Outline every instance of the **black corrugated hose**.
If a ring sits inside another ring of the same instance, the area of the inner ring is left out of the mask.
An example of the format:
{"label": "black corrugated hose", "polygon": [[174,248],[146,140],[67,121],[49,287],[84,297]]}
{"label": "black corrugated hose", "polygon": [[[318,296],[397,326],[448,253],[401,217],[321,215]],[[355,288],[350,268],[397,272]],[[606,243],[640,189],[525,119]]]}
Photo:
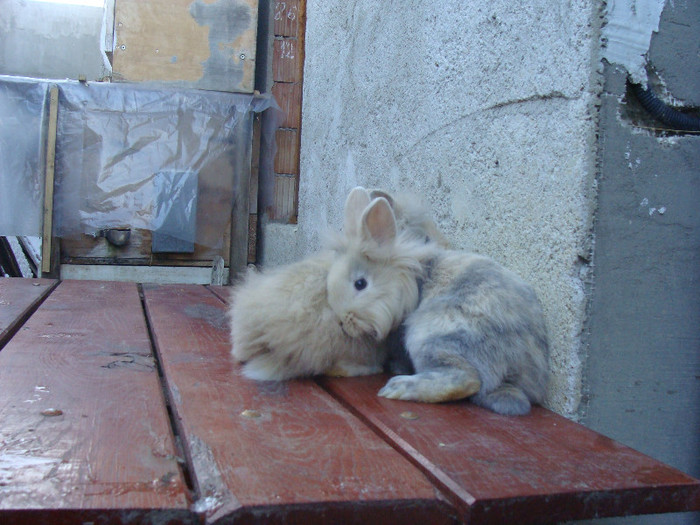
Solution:
{"label": "black corrugated hose", "polygon": [[640,84],[632,83],[628,78],[628,83],[631,89],[643,107],[655,118],[675,130],[700,132],[700,118],[677,111],[664,103],[652,92],[650,87],[646,89]]}

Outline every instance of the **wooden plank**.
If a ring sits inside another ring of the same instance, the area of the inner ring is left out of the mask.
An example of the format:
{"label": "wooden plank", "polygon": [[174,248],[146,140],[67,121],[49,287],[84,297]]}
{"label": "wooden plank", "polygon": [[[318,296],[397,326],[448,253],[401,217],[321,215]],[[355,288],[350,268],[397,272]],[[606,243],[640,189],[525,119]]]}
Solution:
{"label": "wooden plank", "polygon": [[288,38],[276,37],[273,43],[273,80],[276,82],[300,82],[302,77],[302,72],[303,58],[296,38]]}
{"label": "wooden plank", "polygon": [[[104,236],[97,236],[84,234],[74,238],[61,238],[61,264],[109,264],[161,266],[210,266],[215,256],[222,256],[228,264],[230,244],[230,226],[223,233],[217,229],[218,224],[208,221],[204,212],[198,212],[197,216],[199,228],[197,241],[206,241],[209,245],[195,243],[194,252],[190,254],[166,253],[152,253],[152,231],[138,228],[130,229],[129,241],[123,246],[115,246],[109,243]],[[226,214],[227,208],[222,208],[215,203],[204,198],[200,200],[202,208],[210,213],[222,212]],[[221,246],[216,249],[210,246]]]}
{"label": "wooden plank", "polygon": [[233,287],[229,286],[221,286],[211,285],[207,288],[224,302],[227,303],[230,301],[230,293]]}
{"label": "wooden plank", "polygon": [[245,271],[248,261],[248,255],[250,250],[249,243],[250,224],[249,203],[249,177],[238,181],[238,189],[240,190],[235,192],[233,202],[231,218],[231,243],[229,259],[230,263],[229,270],[229,281],[235,280],[238,275]]}
{"label": "wooden plank", "polygon": [[[165,274],[172,271],[166,267],[182,267],[177,271],[187,272],[186,267],[200,267],[192,273],[204,275],[217,257],[222,257],[227,266],[229,262],[231,241],[231,226],[229,222],[218,240],[210,234],[208,243],[220,246],[216,248],[195,242],[194,253],[151,253],[152,231],[132,228],[129,243],[122,247],[114,247],[103,237],[83,235],[74,239],[65,238],[60,240],[61,250],[61,266],[60,277],[72,272],[65,272],[63,267],[97,265],[122,266],[126,267],[114,272],[129,274],[129,268],[140,267],[149,267],[153,273]],[[205,235],[209,232],[213,233],[215,229],[205,222],[200,229],[198,235]],[[101,279],[111,280],[111,278],[99,277]],[[140,280],[133,277],[131,281]]]}
{"label": "wooden plank", "polygon": [[296,177],[282,176],[275,176],[274,197],[274,214],[271,218],[277,220],[283,220],[287,222],[295,222],[296,218],[295,214],[297,199],[297,181]]}
{"label": "wooden plank", "polygon": [[45,279],[0,278],[0,350],[4,345],[52,289],[57,285],[57,281]]}
{"label": "wooden plank", "polygon": [[424,470],[462,512],[462,518],[470,523],[546,523],[577,519],[650,513],[680,512],[700,509],[700,481],[538,406],[529,416],[515,418],[498,415],[465,402],[435,405],[388,400],[375,395],[388,379],[382,375],[366,378],[322,379],[322,385],[353,410],[365,421]]}
{"label": "wooden plank", "polygon": [[83,521],[106,523],[136,523],[154,520],[192,522],[187,489],[179,464],[137,288],[135,284],[63,281],[0,353],[0,523],[79,523]]}
{"label": "wooden plank", "polygon": [[57,86],[51,86],[50,93],[49,118],[47,139],[44,196],[43,218],[41,275],[45,277],[55,277],[57,266],[57,248],[53,234],[53,209],[56,147],[56,142],[59,93]]}
{"label": "wooden plank", "polygon": [[249,214],[257,214],[258,210],[258,190],[260,174],[261,141],[262,137],[262,123],[261,114],[257,113],[253,120],[253,126],[251,156],[250,184],[249,191]]}
{"label": "wooden plank", "polygon": [[292,128],[299,129],[301,126],[301,107],[302,87],[301,83],[276,83],[272,86],[271,91],[281,109],[285,114],[285,119],[279,126],[283,128]]}
{"label": "wooden plank", "polygon": [[230,356],[229,330],[224,303],[205,287],[183,286],[144,286],[145,303],[175,415],[189,460],[198,497],[195,507],[210,521],[221,519],[246,522],[327,523],[452,523],[451,509],[422,474],[362,424],[311,380],[277,383],[258,383],[244,378]]}
{"label": "wooden plank", "polygon": [[277,154],[275,158],[275,165],[274,169],[276,174],[286,174],[297,175],[299,172],[299,158],[300,152],[299,131],[295,129],[278,129],[276,133]]}
{"label": "wooden plank", "polygon": [[229,258],[229,280],[233,279],[246,268],[248,260],[249,244],[250,187],[251,183],[252,149],[253,114],[249,112],[241,122],[235,128],[236,140],[239,145],[235,157],[234,165],[235,181],[236,181],[231,212],[231,238]]}
{"label": "wooden plank", "polygon": [[262,128],[261,114],[256,114],[253,120],[253,138],[251,150],[251,162],[249,192],[248,248],[247,259],[247,263],[254,263],[257,259],[257,236],[258,214],[258,200],[260,176],[260,155]]}
{"label": "wooden plank", "polygon": [[297,37],[299,35],[300,17],[301,13],[299,0],[286,0],[282,1],[275,1],[274,6],[274,32],[275,36]]}
{"label": "wooden plank", "polygon": [[[212,267],[210,262],[210,267],[202,267],[174,266],[170,267],[160,266],[125,266],[111,265],[65,264],[61,265],[61,279],[121,281],[126,282],[143,282],[165,284],[176,283],[199,284],[210,284],[212,279]],[[228,269],[224,267],[223,278],[228,281]]]}
{"label": "wooden plank", "polygon": [[258,214],[250,214],[248,223],[249,229],[248,237],[248,241],[247,264],[255,264],[257,257],[257,238]]}
{"label": "wooden plank", "polygon": [[115,28],[116,44],[113,57],[113,79],[117,81],[133,81],[156,82],[183,87],[223,91],[252,93],[254,88],[258,7],[258,0],[230,0],[226,2],[213,2],[206,0],[118,0],[115,10]]}
{"label": "wooden plank", "polygon": [[273,61],[272,65],[273,81],[271,92],[286,116],[277,134],[278,147],[276,155],[274,171],[276,175],[294,175],[290,180],[283,180],[279,177],[275,177],[274,186],[274,202],[264,202],[270,219],[296,222],[298,203],[296,193],[299,181],[299,134],[301,127],[303,71],[305,42],[305,20],[306,4],[305,0],[275,1],[273,17],[274,21],[273,30],[275,36],[273,48]]}

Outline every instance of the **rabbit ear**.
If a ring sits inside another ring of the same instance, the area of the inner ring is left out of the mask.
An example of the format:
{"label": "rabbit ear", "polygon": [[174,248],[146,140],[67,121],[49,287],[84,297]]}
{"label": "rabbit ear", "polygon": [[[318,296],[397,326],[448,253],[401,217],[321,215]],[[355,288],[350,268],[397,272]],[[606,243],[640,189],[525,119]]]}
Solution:
{"label": "rabbit ear", "polygon": [[382,197],[386,199],[389,203],[392,208],[394,208],[394,200],[388,193],[383,190],[379,189],[370,189],[369,192],[370,197],[372,200],[376,198]]}
{"label": "rabbit ear", "polygon": [[366,189],[358,186],[351,191],[346,200],[344,216],[344,231],[347,236],[355,236],[359,234],[361,215],[370,203],[371,199]]}
{"label": "rabbit ear", "polygon": [[381,197],[373,200],[363,213],[361,222],[363,237],[366,240],[373,240],[381,245],[394,240],[397,233],[397,227],[394,213],[388,201],[385,198]]}

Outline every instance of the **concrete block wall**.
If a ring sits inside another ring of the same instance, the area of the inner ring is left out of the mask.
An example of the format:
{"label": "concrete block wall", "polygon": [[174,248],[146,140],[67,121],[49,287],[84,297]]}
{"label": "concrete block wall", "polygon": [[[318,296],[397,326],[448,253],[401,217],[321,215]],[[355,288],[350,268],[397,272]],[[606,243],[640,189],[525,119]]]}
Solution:
{"label": "concrete block wall", "polygon": [[263,264],[272,265],[295,260],[319,248],[323,224],[341,227],[344,196],[356,185],[414,191],[424,197],[443,231],[456,248],[485,253],[514,270],[534,285],[545,307],[552,346],[553,377],[548,404],[560,413],[575,417],[581,394],[582,370],[581,334],[585,317],[587,277],[591,248],[591,223],[595,192],[595,161],[599,4],[587,2],[470,2],[421,0],[401,3],[366,0],[338,1],[308,0],[298,225],[267,224],[264,232]]}
{"label": "concrete block wall", "polygon": [[[58,4],[20,0],[1,0],[0,5],[0,74],[52,79],[78,78],[83,77],[89,80],[98,80],[110,74],[110,67],[104,52],[103,25],[107,20],[104,9],[100,5]],[[113,5],[113,0],[107,0],[107,4]]]}
{"label": "concrete block wall", "polygon": [[[598,198],[595,226],[594,286],[589,303],[585,344],[587,356],[584,374],[584,397],[580,410],[582,423],[696,477],[700,477],[700,232],[700,135],[696,133],[670,133],[641,108],[626,85],[627,76],[648,82],[664,103],[700,114],[700,2],[651,0],[638,4],[633,12],[625,2],[616,3],[604,33],[607,41],[600,118]],[[605,525],[698,525],[700,513],[605,519]],[[621,42],[637,42],[636,54],[615,49]]]}

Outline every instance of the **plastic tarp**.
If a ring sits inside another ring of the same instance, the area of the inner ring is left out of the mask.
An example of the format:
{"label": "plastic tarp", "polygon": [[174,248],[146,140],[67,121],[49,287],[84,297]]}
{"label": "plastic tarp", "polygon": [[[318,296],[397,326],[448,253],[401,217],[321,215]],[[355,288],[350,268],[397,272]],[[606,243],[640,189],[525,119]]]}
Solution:
{"label": "plastic tarp", "polygon": [[45,146],[48,123],[48,84],[28,79],[0,76],[0,236],[40,236],[42,228],[43,201],[45,173]]}
{"label": "plastic tarp", "polygon": [[52,85],[59,85],[59,97],[54,196],[54,236],[77,239],[82,235],[99,235],[107,229],[141,229],[154,231],[190,243],[219,249],[231,219],[233,197],[242,176],[249,177],[253,114],[271,108],[279,109],[271,96],[228,93],[197,90],[146,89],[136,84],[53,82],[0,76],[0,235],[41,235],[49,90]]}
{"label": "plastic tarp", "polygon": [[[221,246],[225,230],[231,218],[233,197],[241,177],[249,175],[253,112],[261,112],[274,104],[274,98],[251,95],[198,91],[138,89],[126,84],[75,84],[60,84],[54,215],[55,232],[62,237],[75,237],[82,234],[97,235],[101,230],[119,228],[144,229],[166,234],[186,242],[217,248]],[[191,177],[186,174],[195,174],[199,191],[192,191]]]}

